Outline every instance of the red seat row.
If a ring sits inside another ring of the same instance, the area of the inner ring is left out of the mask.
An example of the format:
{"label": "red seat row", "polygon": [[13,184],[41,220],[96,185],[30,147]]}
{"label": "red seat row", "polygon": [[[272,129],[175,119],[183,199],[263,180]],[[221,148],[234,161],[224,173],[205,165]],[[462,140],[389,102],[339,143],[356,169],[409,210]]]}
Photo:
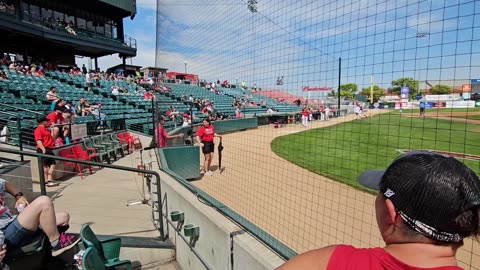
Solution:
{"label": "red seat row", "polygon": [[[93,159],[97,158],[95,149],[92,150],[94,150],[93,154],[89,154],[87,151],[83,150],[82,146],[80,145],[73,145],[72,147],[64,148],[59,151],[59,155],[62,157],[78,160],[83,161],[91,161],[92,157]],[[71,167],[78,171],[82,180],[84,177],[82,170],[82,164],[71,161],[63,161],[63,176],[65,176],[67,167]],[[92,168],[89,164],[88,167],[91,175],[93,173]]]}

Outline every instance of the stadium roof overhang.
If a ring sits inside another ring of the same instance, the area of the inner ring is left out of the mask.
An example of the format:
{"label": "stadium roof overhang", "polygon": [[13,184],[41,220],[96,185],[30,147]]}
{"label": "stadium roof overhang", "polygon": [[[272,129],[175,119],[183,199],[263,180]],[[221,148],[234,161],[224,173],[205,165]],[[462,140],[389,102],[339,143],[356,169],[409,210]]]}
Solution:
{"label": "stadium roof overhang", "polygon": [[99,0],[99,2],[102,2],[107,4],[118,9],[118,12],[122,13],[123,18],[124,17],[129,16],[136,14],[136,0]]}
{"label": "stadium roof overhang", "polygon": [[23,22],[11,18],[0,16],[0,35],[5,42],[0,43],[1,50],[12,52],[18,51],[23,52],[26,48],[30,54],[37,52],[45,51],[50,53],[58,53],[57,48],[62,52],[68,52],[77,55],[91,57],[99,57],[118,53],[123,56],[130,57],[136,56],[136,49],[125,45],[121,42],[107,39],[96,39],[88,37],[74,36],[65,32],[57,31]]}

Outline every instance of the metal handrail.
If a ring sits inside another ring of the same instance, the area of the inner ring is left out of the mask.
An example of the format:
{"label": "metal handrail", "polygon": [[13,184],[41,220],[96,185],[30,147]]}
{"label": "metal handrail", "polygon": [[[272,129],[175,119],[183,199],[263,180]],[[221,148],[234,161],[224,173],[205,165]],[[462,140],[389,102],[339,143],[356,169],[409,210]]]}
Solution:
{"label": "metal handrail", "polygon": [[2,106],[4,106],[17,109],[24,111],[30,112],[35,114],[42,115],[44,114],[42,113],[41,113],[34,111],[19,107],[7,104],[2,103]]}
{"label": "metal handrail", "polygon": [[[158,172],[150,170],[146,170],[128,167],[101,163],[88,161],[84,161],[73,159],[56,156],[35,153],[33,152],[22,151],[4,148],[0,147],[0,152],[22,155],[26,156],[35,157],[38,159],[38,163],[41,193],[42,195],[46,195],[45,179],[43,171],[43,159],[45,158],[57,160],[77,163],[85,165],[96,166],[119,170],[148,174],[154,175],[156,179],[156,185],[157,189],[156,191],[159,197],[159,205],[157,210],[159,217],[163,217],[163,207],[161,197],[161,187],[160,176]],[[159,222],[158,229],[161,239],[165,241],[165,234],[163,221]]]}

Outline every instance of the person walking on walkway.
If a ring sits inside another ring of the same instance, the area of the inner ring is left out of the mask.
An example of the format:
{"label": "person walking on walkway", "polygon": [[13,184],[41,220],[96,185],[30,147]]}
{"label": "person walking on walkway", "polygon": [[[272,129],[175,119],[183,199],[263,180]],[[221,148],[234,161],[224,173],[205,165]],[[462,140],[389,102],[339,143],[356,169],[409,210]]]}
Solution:
{"label": "person walking on walkway", "polygon": [[[37,153],[42,154],[54,156],[55,155],[52,150],[54,147],[54,140],[51,133],[47,128],[49,121],[45,116],[37,118],[38,125],[34,132],[34,136],[36,143],[36,149]],[[47,158],[43,158],[43,169],[44,175],[46,182],[46,187],[58,186],[59,184],[53,181],[53,172],[55,171],[56,161],[53,159]]]}
{"label": "person walking on walkway", "polygon": [[210,119],[207,118],[203,120],[203,125],[199,129],[197,133],[196,140],[200,145],[202,149],[204,156],[204,166],[203,168],[205,176],[210,176],[214,173],[210,170],[210,166],[213,158],[214,148],[215,147],[214,142],[214,137],[222,138],[222,136],[216,134],[214,126],[211,123]]}

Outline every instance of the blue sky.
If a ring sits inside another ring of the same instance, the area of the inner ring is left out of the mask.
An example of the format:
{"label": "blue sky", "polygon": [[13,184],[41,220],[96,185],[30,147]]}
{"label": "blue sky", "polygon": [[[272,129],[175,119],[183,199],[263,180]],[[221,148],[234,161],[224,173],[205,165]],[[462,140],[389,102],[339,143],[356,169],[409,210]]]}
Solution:
{"label": "blue sky", "polygon": [[[155,34],[156,18],[156,0],[137,0],[137,14],[133,21],[129,18],[124,19],[125,34],[132,36],[137,40],[137,57],[127,60],[127,64],[130,64],[142,66],[154,66],[155,62],[155,52],[156,38]],[[116,55],[99,58],[99,65],[102,70],[106,70],[108,68],[122,63],[121,59]],[[83,59],[77,59],[77,64],[84,64],[88,65],[86,57]]]}
{"label": "blue sky", "polygon": [[[125,20],[125,32],[138,40],[138,56],[133,59],[133,64],[145,66],[155,65],[183,73],[187,62],[187,71],[209,81],[226,79],[232,82],[245,80],[249,85],[255,84],[263,88],[278,88],[299,93],[302,86],[338,87],[338,58],[342,57],[342,83],[355,82],[362,88],[369,86],[372,74],[376,83],[387,88],[394,79],[402,77],[413,77],[421,82],[421,89],[427,80],[433,84],[440,82],[452,85],[461,85],[470,79],[480,77],[480,64],[474,60],[480,58],[480,1],[466,0],[355,0],[336,1],[328,0],[258,0],[258,14],[249,12],[243,0],[160,0],[158,13],[154,1],[138,1],[138,14],[133,21]],[[101,67],[121,63],[117,56],[99,60]],[[277,76],[284,76],[284,84],[281,88],[275,85]],[[157,14],[159,19],[159,32],[155,30]],[[417,37],[418,33],[429,33],[425,36]],[[158,39],[157,51],[154,45]]]}

